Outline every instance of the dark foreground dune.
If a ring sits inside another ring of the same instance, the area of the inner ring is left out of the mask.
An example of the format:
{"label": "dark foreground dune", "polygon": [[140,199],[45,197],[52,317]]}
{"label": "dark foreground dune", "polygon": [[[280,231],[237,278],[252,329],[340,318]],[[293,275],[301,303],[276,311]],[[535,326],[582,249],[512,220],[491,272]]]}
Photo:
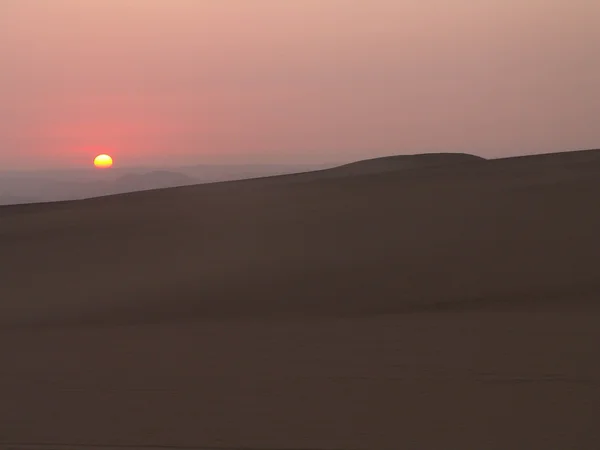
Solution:
{"label": "dark foreground dune", "polygon": [[130,194],[87,201],[0,207],[0,448],[81,448],[101,446],[268,449],[534,449],[599,449],[597,422],[600,405],[600,214],[600,150],[487,161],[461,154],[373,161],[320,172]]}

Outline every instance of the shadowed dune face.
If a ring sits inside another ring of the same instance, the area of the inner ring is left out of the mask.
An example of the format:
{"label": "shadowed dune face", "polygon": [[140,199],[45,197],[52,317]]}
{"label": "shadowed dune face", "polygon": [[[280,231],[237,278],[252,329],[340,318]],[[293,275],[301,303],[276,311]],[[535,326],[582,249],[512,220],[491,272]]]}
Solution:
{"label": "shadowed dune face", "polygon": [[0,208],[0,274],[1,323],[132,323],[187,319],[281,315],[320,315],[337,316],[473,309],[597,308],[600,279],[598,268],[600,212],[595,206],[600,195],[600,151],[463,163],[408,170],[358,171],[345,176],[327,177],[324,172],[130,194],[78,202]]}
{"label": "shadowed dune face", "polygon": [[533,449],[599,449],[596,413],[600,398],[599,334],[599,238],[600,152],[586,152],[490,161],[473,160],[440,164],[437,157],[375,160],[327,171],[137,193],[84,201],[0,207],[0,448],[109,448],[396,449],[400,448],[487,449]]}

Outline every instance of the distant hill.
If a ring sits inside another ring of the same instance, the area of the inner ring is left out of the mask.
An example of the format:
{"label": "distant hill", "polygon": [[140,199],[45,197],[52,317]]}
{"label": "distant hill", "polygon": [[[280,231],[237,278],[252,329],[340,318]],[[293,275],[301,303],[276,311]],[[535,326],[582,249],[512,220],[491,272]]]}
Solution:
{"label": "distant hill", "polygon": [[214,182],[246,179],[302,172],[330,167],[326,165],[241,165],[201,165],[182,167],[171,169],[133,168],[115,168],[108,171],[100,171],[92,169],[31,171],[31,172],[8,171],[0,172],[0,204],[13,204],[46,202],[82,199],[115,194]]}

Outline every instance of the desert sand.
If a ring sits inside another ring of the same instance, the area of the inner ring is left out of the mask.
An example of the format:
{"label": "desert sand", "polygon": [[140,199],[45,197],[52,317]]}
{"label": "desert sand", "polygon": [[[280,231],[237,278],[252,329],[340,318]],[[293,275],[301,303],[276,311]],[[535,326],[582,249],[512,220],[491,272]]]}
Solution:
{"label": "desert sand", "polygon": [[494,160],[459,154],[386,158],[315,172],[135,193],[80,201],[0,207],[0,449],[154,448],[225,449],[600,449],[600,351],[600,149]]}

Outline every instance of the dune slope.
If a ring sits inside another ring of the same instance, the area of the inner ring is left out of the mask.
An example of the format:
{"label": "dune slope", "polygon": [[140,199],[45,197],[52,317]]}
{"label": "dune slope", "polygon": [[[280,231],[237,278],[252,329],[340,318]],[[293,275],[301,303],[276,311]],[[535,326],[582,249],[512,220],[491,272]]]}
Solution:
{"label": "dune slope", "polygon": [[[594,206],[600,194],[600,157],[590,152],[583,167],[569,168],[568,156],[564,164],[538,164],[536,156],[519,161],[499,160],[473,166],[403,172],[391,172],[298,182],[291,176],[172,189],[75,202],[2,208],[0,229],[2,274],[0,289],[3,322],[49,320],[143,321],[185,317],[279,314],[340,315],[393,313],[425,309],[524,307],[539,301],[583,303],[594,308],[596,302],[588,299],[600,286],[597,263],[600,211]],[[582,156],[575,152],[571,156],[575,164]]]}
{"label": "dune slope", "polygon": [[[600,209],[600,151],[422,166],[385,165],[385,160],[355,164],[352,174],[321,172],[144,192],[77,202],[0,207],[0,449],[54,450],[107,449],[362,449],[395,450],[401,448],[594,450],[600,447],[597,412],[600,401],[600,368],[597,345],[600,340]],[[371,171],[381,163],[388,169]]]}

